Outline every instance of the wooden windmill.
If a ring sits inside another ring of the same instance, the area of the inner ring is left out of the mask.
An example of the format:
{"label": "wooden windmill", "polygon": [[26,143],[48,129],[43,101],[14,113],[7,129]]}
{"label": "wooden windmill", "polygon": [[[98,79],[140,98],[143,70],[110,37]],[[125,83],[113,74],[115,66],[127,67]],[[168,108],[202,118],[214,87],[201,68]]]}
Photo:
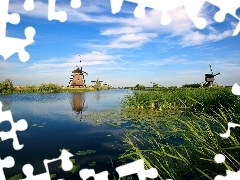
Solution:
{"label": "wooden windmill", "polygon": [[[69,82],[69,86],[72,87],[77,87],[81,88],[79,87],[83,88],[86,87],[85,81],[84,78],[84,74],[88,75],[89,74],[82,70],[82,67],[80,67],[80,68],[76,65],[77,68],[76,69],[72,71],[72,74]],[[79,54],[80,60],[80,65],[81,63],[81,57]]]}
{"label": "wooden windmill", "polygon": [[220,74],[220,72],[219,72],[215,74],[214,75],[212,69],[211,64],[209,64],[210,68],[211,74],[205,74],[205,84],[204,85],[212,87],[213,85],[213,83],[215,79],[214,77]]}

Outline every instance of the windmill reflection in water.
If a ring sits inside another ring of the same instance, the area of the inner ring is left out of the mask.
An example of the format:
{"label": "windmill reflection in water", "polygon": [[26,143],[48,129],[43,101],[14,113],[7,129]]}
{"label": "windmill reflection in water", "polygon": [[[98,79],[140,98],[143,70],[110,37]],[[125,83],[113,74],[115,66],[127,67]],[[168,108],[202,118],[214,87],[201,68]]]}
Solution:
{"label": "windmill reflection in water", "polygon": [[80,122],[82,119],[82,115],[83,111],[85,111],[88,107],[85,103],[85,97],[83,92],[74,92],[73,94],[72,92],[72,97],[70,103],[73,111],[77,114],[75,118],[75,119],[79,117],[80,114]]}

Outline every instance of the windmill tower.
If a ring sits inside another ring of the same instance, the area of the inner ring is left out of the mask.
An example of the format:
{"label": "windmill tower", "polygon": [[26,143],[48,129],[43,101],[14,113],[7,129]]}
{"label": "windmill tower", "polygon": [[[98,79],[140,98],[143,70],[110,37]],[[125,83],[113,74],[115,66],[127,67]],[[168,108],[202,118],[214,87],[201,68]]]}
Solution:
{"label": "windmill tower", "polygon": [[212,87],[213,85],[214,79],[216,78],[213,78],[221,73],[219,72],[215,74],[214,75],[212,69],[211,64],[209,64],[210,68],[211,74],[205,74],[205,84],[204,85]]}
{"label": "windmill tower", "polygon": [[[84,74],[88,75],[84,70],[83,72],[82,67],[79,68],[76,64],[77,69],[76,67],[76,69],[72,71],[72,73],[69,83],[68,88],[69,86],[72,87],[77,87],[82,88],[86,87],[85,81],[84,78]],[[80,60],[80,65],[81,63],[81,57],[79,54]]]}

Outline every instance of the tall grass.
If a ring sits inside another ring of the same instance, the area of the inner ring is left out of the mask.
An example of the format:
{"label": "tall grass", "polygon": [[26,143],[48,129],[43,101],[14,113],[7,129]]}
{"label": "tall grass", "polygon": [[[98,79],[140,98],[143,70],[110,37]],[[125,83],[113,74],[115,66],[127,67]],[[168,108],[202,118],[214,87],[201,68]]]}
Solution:
{"label": "tall grass", "polygon": [[201,112],[203,111],[207,113],[211,113],[213,109],[219,108],[221,105],[227,108],[233,106],[240,107],[240,98],[232,94],[230,88],[222,88],[179,88],[171,89],[163,88],[162,90],[154,91],[133,91],[133,93],[127,95],[123,98],[122,103],[123,107],[126,109],[139,110],[143,111],[154,110],[157,112],[175,113],[184,112],[192,112],[197,111]]}
{"label": "tall grass", "polygon": [[60,85],[51,83],[47,84],[45,83],[43,83],[38,86],[33,85],[29,85],[22,87],[15,88],[13,92],[16,93],[56,93],[61,92],[62,89]]}
{"label": "tall grass", "polygon": [[[231,131],[231,137],[226,139],[220,138],[219,133],[226,133],[227,123],[231,121],[239,124],[239,114],[234,114],[231,109],[219,108],[217,112],[214,112],[214,115],[209,115],[205,113],[194,114],[190,117],[178,117],[175,115],[164,116],[164,121],[139,123],[142,127],[133,131],[129,131],[125,136],[125,142],[129,145],[129,149],[120,158],[144,159],[145,163],[148,168],[154,167],[158,169],[159,174],[158,179],[164,179],[171,178],[175,180],[182,179],[213,179],[216,175],[221,174],[225,176],[226,170],[236,171],[239,170],[240,158],[239,130]],[[221,153],[227,158],[225,162],[221,164],[217,164],[214,160],[215,155]]]}
{"label": "tall grass", "polygon": [[[240,123],[240,98],[232,94],[230,88],[204,88],[198,89],[178,88],[170,90],[166,88],[158,91],[135,91],[131,94],[126,95],[122,101],[125,116],[133,120],[137,123],[135,130],[129,130],[124,139],[130,148],[120,158],[144,159],[145,163],[148,168],[154,167],[158,169],[159,174],[158,179],[166,179],[170,178],[175,180],[182,179],[212,179],[219,174],[226,175],[226,170],[238,171],[240,163],[240,143],[240,129],[235,129],[231,130],[231,136],[226,139],[221,138],[219,133],[226,133],[228,122]],[[215,155],[221,153],[227,158],[225,162],[221,164],[217,164],[214,160]]]}

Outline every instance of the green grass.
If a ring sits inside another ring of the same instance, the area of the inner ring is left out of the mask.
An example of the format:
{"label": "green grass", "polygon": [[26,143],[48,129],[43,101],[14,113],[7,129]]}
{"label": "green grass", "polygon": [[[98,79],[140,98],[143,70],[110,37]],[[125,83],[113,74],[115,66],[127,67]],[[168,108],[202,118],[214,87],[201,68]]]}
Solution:
{"label": "green grass", "polygon": [[183,112],[197,112],[195,111],[201,112],[203,111],[207,113],[211,113],[212,109],[216,109],[223,105],[226,108],[230,107],[234,105],[236,110],[240,107],[240,98],[232,94],[230,88],[224,88],[218,87],[220,88],[176,88],[172,89],[164,88],[162,90],[154,91],[134,91],[123,98],[122,103],[124,109],[146,111],[153,110],[158,113],[165,113],[169,114]]}

